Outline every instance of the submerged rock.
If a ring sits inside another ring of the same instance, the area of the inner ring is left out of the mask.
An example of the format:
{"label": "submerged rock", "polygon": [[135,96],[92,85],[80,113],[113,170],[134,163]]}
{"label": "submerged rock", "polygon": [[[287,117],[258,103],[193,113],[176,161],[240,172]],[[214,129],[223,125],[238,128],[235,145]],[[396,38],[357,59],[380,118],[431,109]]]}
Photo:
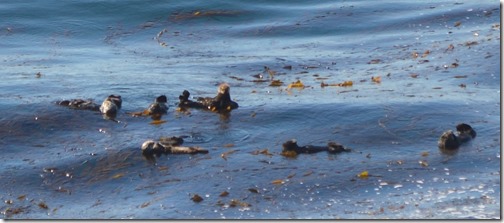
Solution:
{"label": "submerged rock", "polygon": [[441,136],[438,141],[438,146],[442,154],[452,155],[458,152],[458,148],[463,144],[470,141],[476,137],[476,133],[474,129],[470,125],[463,123],[456,125],[457,132],[455,133],[451,130],[445,131]]}
{"label": "submerged rock", "polygon": [[300,146],[298,145],[296,139],[286,141],[283,145],[283,149],[282,153],[288,154],[295,153],[294,155],[296,155],[302,153],[315,153],[324,151],[335,154],[336,153],[347,152],[351,151],[350,149],[346,148],[342,145],[335,142],[330,142],[325,146],[318,146],[310,145]]}

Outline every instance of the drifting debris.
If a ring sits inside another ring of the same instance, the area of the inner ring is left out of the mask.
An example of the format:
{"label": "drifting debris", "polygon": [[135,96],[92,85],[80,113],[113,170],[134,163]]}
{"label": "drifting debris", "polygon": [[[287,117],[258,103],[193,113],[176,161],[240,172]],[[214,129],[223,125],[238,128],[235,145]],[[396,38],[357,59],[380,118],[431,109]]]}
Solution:
{"label": "drifting debris", "polygon": [[227,156],[237,151],[238,150],[231,150],[226,152],[225,152],[221,154],[221,158],[222,158],[227,161]]}
{"label": "drifting debris", "polygon": [[275,185],[284,184],[285,183],[284,180],[278,179],[279,180],[275,180],[271,182],[271,183]]}
{"label": "drifting debris", "polygon": [[469,41],[464,44],[464,45],[469,47],[475,45],[479,44],[478,43],[477,41]]}
{"label": "drifting debris", "polygon": [[264,67],[264,72],[267,72],[268,73],[271,80],[273,80],[274,76],[277,72],[273,70],[272,71],[269,67],[265,66]]}
{"label": "drifting debris", "polygon": [[202,197],[197,194],[195,194],[190,198],[193,202],[198,203],[204,200]]}
{"label": "drifting debris", "polygon": [[44,209],[48,209],[47,203],[46,205],[44,202],[41,202],[37,205],[41,208]]}
{"label": "drifting debris", "polygon": [[353,86],[353,82],[351,81],[343,81],[345,82],[332,84],[327,84],[323,82],[321,83],[321,87],[333,86],[348,87]]}
{"label": "drifting debris", "polygon": [[428,50],[426,50],[421,57],[423,58],[427,57],[430,53],[430,51]]}
{"label": "drifting debris", "polygon": [[372,82],[377,83],[381,83],[381,76],[375,76],[377,77],[373,76],[371,78]]}
{"label": "drifting debris", "polygon": [[249,188],[248,190],[253,193],[259,193],[259,191],[255,188]]}
{"label": "drifting debris", "polygon": [[256,155],[261,154],[269,156],[270,156],[274,155],[267,150],[269,149],[264,149],[262,150],[258,150],[251,152],[252,155]]}
{"label": "drifting debris", "polygon": [[223,147],[228,148],[230,148],[236,146],[232,143],[228,143],[228,144],[223,145]]}
{"label": "drifting debris", "polygon": [[298,81],[292,83],[288,85],[288,89],[293,88],[304,88],[305,86],[300,80],[296,80]]}
{"label": "drifting debris", "polygon": [[460,26],[462,22],[458,21],[454,23],[454,27],[456,27]]}
{"label": "drifting debris", "polygon": [[239,11],[225,10],[210,10],[206,11],[196,11],[189,13],[181,13],[174,16],[173,18],[176,20],[191,19],[201,17],[207,17],[226,16],[234,16],[239,14],[240,13]]}
{"label": "drifting debris", "polygon": [[454,45],[452,44],[451,43],[445,51],[445,53],[449,51],[453,51],[454,49]]}
{"label": "drifting debris", "polygon": [[160,46],[165,47],[167,46],[167,43],[161,40],[162,37],[164,33],[168,32],[167,29],[165,29],[161,30],[156,36],[155,39],[158,43]]}
{"label": "drifting debris", "polygon": [[124,173],[119,173],[117,174],[113,176],[112,175],[112,179],[116,179],[120,178],[124,176]]}
{"label": "drifting debris", "polygon": [[370,61],[369,60],[368,64],[376,64],[381,63],[381,60],[379,59],[374,59]]}
{"label": "drifting debris", "polygon": [[230,202],[229,207],[234,207],[238,206],[243,207],[248,207],[252,206],[248,203],[234,199],[233,198]]}
{"label": "drifting debris", "polygon": [[225,197],[229,195],[229,192],[225,191],[224,191],[218,196],[223,197]]}
{"label": "drifting debris", "polygon": [[283,69],[292,70],[292,66],[291,65],[287,65],[283,67]]}
{"label": "drifting debris", "polygon": [[356,176],[362,179],[365,179],[369,177],[369,175],[368,171],[363,171]]}
{"label": "drifting debris", "polygon": [[413,59],[419,58],[418,57],[419,55],[415,50],[412,54]]}
{"label": "drifting debris", "polygon": [[283,82],[279,80],[272,80],[269,86],[273,86],[276,87],[284,85],[283,84]]}

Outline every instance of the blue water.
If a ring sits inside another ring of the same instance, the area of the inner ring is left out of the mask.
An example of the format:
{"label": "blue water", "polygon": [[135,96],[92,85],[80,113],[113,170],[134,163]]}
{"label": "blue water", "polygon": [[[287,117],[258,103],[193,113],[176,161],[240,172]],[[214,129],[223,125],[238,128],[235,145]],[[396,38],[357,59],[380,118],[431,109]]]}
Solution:
{"label": "blue water", "polygon": [[[500,37],[500,5],[493,1],[323,1],[314,2],[298,1],[151,1],[4,1],[0,6],[0,113],[0,136],[1,162],[0,210],[3,218],[11,219],[256,219],[296,218],[333,219],[490,219],[501,218]],[[241,106],[227,118],[205,111],[191,110],[190,115],[175,110],[179,95],[185,88],[195,96],[214,96],[218,84],[224,82],[231,86],[231,97]],[[188,136],[185,145],[202,147],[211,151],[205,155],[164,155],[153,162],[141,157],[140,146],[145,140],[178,135]],[[55,104],[57,100],[77,98],[92,99],[99,103],[109,94],[120,94],[123,99],[123,107],[117,116],[118,123],[106,120],[93,111],[72,110]],[[438,136],[462,122],[470,124],[478,133],[477,138],[451,157],[440,155],[437,146]],[[304,154],[292,159],[280,156],[281,143],[294,137],[301,144],[325,145],[329,141],[336,141],[354,150],[350,153],[330,155],[325,153]],[[152,125],[150,118],[133,118],[126,113],[144,110],[160,94],[167,94],[171,108],[162,125]],[[275,72],[274,78],[285,82],[281,87],[269,86],[269,81],[257,82],[256,74],[269,78],[265,65]],[[335,84],[352,80],[352,87],[321,87],[321,83]],[[287,88],[295,80],[303,81],[305,89]],[[198,204],[190,199],[196,193],[205,199]],[[371,176],[365,179],[356,176],[366,170]],[[378,84],[371,79],[378,76],[382,79]],[[270,155],[256,153],[267,149]],[[229,195],[219,196],[225,190]]]}

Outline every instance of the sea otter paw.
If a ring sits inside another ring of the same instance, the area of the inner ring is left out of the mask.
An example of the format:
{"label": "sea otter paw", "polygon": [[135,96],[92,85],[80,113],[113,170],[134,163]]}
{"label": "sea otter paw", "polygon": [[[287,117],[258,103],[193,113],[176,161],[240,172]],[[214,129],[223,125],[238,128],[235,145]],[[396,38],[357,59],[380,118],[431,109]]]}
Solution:
{"label": "sea otter paw", "polygon": [[346,148],[342,145],[338,143],[334,142],[330,142],[327,144],[328,148],[328,152],[331,153],[349,152],[352,150],[347,148]]}

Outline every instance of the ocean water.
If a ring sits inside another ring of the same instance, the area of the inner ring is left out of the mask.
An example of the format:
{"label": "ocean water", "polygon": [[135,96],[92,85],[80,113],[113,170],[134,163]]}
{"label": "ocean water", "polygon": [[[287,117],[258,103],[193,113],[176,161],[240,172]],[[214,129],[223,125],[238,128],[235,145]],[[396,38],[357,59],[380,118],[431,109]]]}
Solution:
{"label": "ocean water", "polygon": [[[500,5],[495,1],[245,1],[49,1],[3,1],[0,5],[0,103],[1,197],[0,211],[4,219],[414,219],[501,219],[501,142]],[[224,82],[231,86],[231,96],[240,106],[227,117],[206,111],[192,110],[188,114],[176,111],[177,96],[186,88],[194,96],[215,96],[217,85]],[[139,148],[144,141],[167,136],[188,136],[184,145],[208,148],[209,154],[160,156],[155,161],[144,159]],[[105,120],[97,112],[69,109],[55,104],[58,100],[79,98],[92,99],[99,103],[110,94],[121,94],[124,103],[115,121]],[[479,135],[453,156],[445,157],[437,148],[438,136],[462,122],[470,124]],[[351,148],[352,152],[333,155],[325,153],[305,154],[290,159],[281,155],[282,143],[293,138],[301,145],[323,145],[332,140]],[[170,108],[162,124],[152,124],[150,118],[132,117],[127,113],[144,110],[161,93],[168,97]],[[269,86],[270,75],[264,68],[269,67],[274,79],[283,81],[283,86]],[[289,84],[299,79],[305,88],[288,88]],[[320,86],[352,81],[352,86]],[[204,198],[200,203],[190,199],[196,194]],[[357,177],[366,170],[370,177]]]}

